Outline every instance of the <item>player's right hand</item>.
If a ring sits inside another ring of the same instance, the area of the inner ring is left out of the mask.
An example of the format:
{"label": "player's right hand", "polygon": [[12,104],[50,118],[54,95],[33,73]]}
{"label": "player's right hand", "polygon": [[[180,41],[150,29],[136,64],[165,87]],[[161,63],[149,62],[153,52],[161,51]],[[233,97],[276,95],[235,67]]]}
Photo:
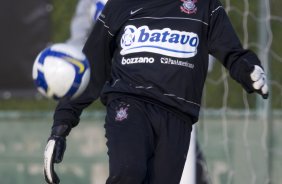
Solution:
{"label": "player's right hand", "polygon": [[45,179],[48,184],[59,184],[60,180],[54,169],[54,164],[56,163],[60,163],[63,159],[64,154],[66,147],[66,137],[71,129],[68,126],[64,125],[60,125],[52,128],[52,132],[47,144],[45,148],[44,157],[44,173]]}
{"label": "player's right hand", "polygon": [[66,146],[66,141],[65,137],[57,136],[51,136],[49,139],[45,149],[44,156],[44,171],[45,179],[48,184],[56,184],[60,183],[60,180],[56,173],[54,169],[54,163],[59,163],[62,161]]}

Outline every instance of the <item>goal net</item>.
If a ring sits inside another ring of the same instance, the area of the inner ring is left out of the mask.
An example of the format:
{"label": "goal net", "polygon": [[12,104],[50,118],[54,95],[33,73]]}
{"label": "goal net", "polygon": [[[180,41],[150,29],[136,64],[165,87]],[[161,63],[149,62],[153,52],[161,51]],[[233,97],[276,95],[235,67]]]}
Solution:
{"label": "goal net", "polygon": [[282,29],[282,15],[281,13],[282,1],[276,0],[259,0],[255,1],[247,0],[238,1],[234,0],[222,0],[222,1],[235,29],[239,36],[244,48],[250,49],[256,52],[261,60],[268,76],[271,93],[269,100],[264,100],[259,96],[255,94],[247,94],[238,83],[231,79],[225,68],[223,68],[219,62],[214,62],[211,70],[208,76],[203,97],[203,107],[200,120],[197,124],[197,138],[201,152],[204,156],[205,160],[197,160],[197,162],[202,164],[202,169],[207,173],[206,178],[207,183],[220,184],[240,184],[244,183],[253,184],[265,184],[269,183],[276,184],[281,183],[282,179],[281,171],[282,169],[282,136],[280,132],[282,128],[282,58],[280,46],[282,39],[281,33]]}

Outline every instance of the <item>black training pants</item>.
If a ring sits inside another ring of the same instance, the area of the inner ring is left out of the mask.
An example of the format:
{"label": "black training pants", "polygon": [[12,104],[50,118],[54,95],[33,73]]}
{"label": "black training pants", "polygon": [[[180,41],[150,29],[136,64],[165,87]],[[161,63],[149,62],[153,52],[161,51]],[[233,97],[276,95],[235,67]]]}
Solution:
{"label": "black training pants", "polygon": [[112,101],[107,107],[107,113],[105,126],[109,159],[109,176],[105,184],[179,184],[184,166],[190,141],[190,135],[192,128],[192,123],[181,119],[173,113],[164,109],[159,106],[129,98],[120,98]]}

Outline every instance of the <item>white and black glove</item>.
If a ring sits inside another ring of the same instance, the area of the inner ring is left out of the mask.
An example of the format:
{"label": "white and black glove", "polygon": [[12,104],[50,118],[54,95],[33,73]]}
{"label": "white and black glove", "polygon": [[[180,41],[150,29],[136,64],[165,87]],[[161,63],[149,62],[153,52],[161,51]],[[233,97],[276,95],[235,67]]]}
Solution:
{"label": "white and black glove", "polygon": [[264,99],[266,99],[268,98],[269,90],[268,88],[266,76],[263,70],[260,66],[256,65],[254,65],[254,69],[253,70],[250,74],[250,77],[252,81],[252,86],[256,92],[260,94]]}
{"label": "white and black glove", "polygon": [[59,126],[54,126],[52,129],[51,135],[48,140],[48,142],[45,149],[44,156],[44,173],[45,179],[48,184],[59,184],[60,180],[56,173],[54,169],[54,163],[60,163],[63,159],[64,154],[66,147],[66,137],[69,133],[71,128],[68,127],[70,126],[64,125],[57,125]]}
{"label": "white and black glove", "polygon": [[247,92],[250,93],[255,92],[259,94],[265,99],[267,99],[269,94],[268,89],[267,81],[266,76],[262,67],[258,65],[252,65],[246,62],[240,66],[240,71],[238,75],[239,75],[239,81]]}

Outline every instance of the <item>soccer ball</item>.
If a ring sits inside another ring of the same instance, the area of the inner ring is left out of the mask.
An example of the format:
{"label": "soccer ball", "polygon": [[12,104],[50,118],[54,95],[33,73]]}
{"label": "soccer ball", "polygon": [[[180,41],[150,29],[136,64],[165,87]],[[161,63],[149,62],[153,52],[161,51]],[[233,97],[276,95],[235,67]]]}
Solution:
{"label": "soccer ball", "polygon": [[33,67],[32,76],[36,86],[39,92],[46,97],[51,98],[57,100],[64,98],[74,99],[80,95],[86,88],[89,82],[90,76],[90,68],[89,63],[84,54],[79,50],[73,46],[62,43],[58,43],[48,47],[39,53],[34,62]]}

